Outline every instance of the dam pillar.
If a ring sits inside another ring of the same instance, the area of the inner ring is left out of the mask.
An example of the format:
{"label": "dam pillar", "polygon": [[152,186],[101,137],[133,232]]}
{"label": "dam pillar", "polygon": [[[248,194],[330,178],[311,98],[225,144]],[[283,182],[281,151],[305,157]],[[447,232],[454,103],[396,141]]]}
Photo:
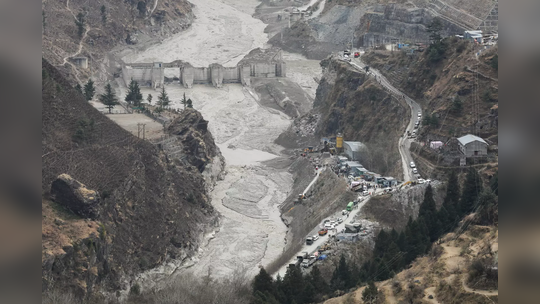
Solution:
{"label": "dam pillar", "polygon": [[249,65],[239,65],[238,67],[239,71],[240,83],[244,86],[250,86],[251,70],[251,66]]}
{"label": "dam pillar", "polygon": [[163,87],[164,83],[164,67],[162,63],[160,62],[153,63],[151,78],[152,86],[154,88],[159,88]]}
{"label": "dam pillar", "polygon": [[192,88],[193,83],[194,75],[193,67],[189,66],[183,66],[180,71],[182,82],[185,88]]}
{"label": "dam pillar", "polygon": [[222,87],[223,79],[223,66],[222,66],[218,64],[213,64],[211,65],[210,66],[210,73],[212,85],[217,88],[221,88]]}

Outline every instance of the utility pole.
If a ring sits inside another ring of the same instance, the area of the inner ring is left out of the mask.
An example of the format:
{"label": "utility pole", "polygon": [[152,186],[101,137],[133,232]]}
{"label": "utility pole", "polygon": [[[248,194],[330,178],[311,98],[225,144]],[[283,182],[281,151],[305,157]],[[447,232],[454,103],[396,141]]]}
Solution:
{"label": "utility pole", "polygon": [[138,138],[141,138],[141,131],[142,133],[142,138],[145,139],[145,125],[147,124],[143,123],[137,123],[138,133]]}

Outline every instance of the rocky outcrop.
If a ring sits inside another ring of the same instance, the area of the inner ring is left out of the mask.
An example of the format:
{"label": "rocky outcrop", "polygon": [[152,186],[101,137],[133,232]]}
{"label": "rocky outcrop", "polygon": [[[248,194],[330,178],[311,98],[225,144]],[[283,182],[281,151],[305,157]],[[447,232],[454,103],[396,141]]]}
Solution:
{"label": "rocky outcrop", "polygon": [[207,164],[212,163],[215,157],[221,157],[219,149],[215,144],[213,137],[208,128],[208,121],[204,120],[200,112],[189,108],[181,112],[180,116],[173,120],[167,127],[167,133],[178,137],[183,146],[184,156],[187,161],[201,172],[205,170]]}
{"label": "rocky outcrop", "polygon": [[179,116],[168,125],[167,130],[169,135],[176,136],[179,143],[178,149],[182,150],[181,159],[195,167],[202,175],[205,181],[205,186],[208,193],[212,190],[216,182],[223,178],[225,167],[225,161],[219,149],[215,143],[212,135],[208,129],[208,121],[204,120],[200,112],[189,108],[182,112]]}
{"label": "rocky outcrop", "polygon": [[51,184],[51,192],[54,201],[65,207],[80,216],[87,218],[95,219],[99,217],[101,198],[98,192],[93,190],[88,189],[85,185],[74,179],[70,176],[66,174],[62,174]]}

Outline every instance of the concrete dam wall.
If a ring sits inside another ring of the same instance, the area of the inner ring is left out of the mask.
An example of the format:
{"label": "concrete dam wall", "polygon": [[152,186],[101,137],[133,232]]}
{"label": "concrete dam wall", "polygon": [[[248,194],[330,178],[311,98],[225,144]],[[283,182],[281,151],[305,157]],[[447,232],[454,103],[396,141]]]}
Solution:
{"label": "concrete dam wall", "polygon": [[178,68],[180,72],[179,77],[180,83],[187,88],[191,88],[193,84],[211,84],[217,88],[221,88],[224,83],[240,83],[245,86],[250,86],[250,82],[251,78],[263,78],[286,77],[286,65],[282,58],[281,49],[275,48],[269,49],[256,49],[252,51],[234,67],[225,67],[216,63],[212,64],[208,67],[194,67],[187,62],[177,61],[170,63],[160,63],[162,62],[124,64],[122,67],[123,78],[127,86],[131,80],[136,80],[141,86],[150,86],[154,88],[162,87],[164,83],[164,72],[165,68]]}

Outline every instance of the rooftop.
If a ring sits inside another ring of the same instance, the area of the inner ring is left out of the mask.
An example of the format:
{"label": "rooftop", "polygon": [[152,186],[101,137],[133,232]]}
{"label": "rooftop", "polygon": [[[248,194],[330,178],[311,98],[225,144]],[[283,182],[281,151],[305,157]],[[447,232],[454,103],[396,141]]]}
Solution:
{"label": "rooftop", "polygon": [[365,148],[365,145],[363,143],[355,141],[344,141],[344,144],[346,144],[354,151],[360,151],[360,150]]}
{"label": "rooftop", "polygon": [[474,141],[479,141],[486,144],[488,143],[481,138],[477,136],[470,134],[469,134],[458,138],[458,141],[463,145],[465,145]]}

